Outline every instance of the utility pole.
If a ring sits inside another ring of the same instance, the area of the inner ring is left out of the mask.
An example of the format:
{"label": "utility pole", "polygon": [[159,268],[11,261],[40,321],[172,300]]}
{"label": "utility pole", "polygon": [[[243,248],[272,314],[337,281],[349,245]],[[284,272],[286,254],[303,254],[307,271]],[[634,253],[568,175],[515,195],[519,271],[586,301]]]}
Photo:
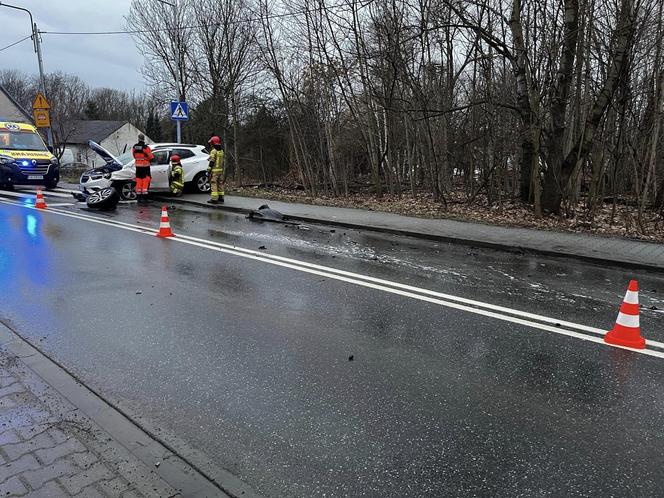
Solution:
{"label": "utility pole", "polygon": [[[44,96],[48,99],[46,92],[45,75],[44,77],[43,61],[41,48],[41,44],[40,35],[36,23],[33,23],[33,36],[35,48],[35,52],[37,53],[40,77],[40,84],[41,90]],[[53,147],[53,138],[52,131],[51,127],[47,127],[47,138],[49,146]]]}
{"label": "utility pole", "polygon": [[[33,19],[32,13],[27,9],[5,3],[0,1],[0,7],[5,7],[26,12],[30,17],[33,44],[35,53],[37,54],[39,71],[40,87],[42,93],[47,99],[45,77],[43,67],[43,62],[41,50],[41,42],[39,32],[36,24]],[[47,127],[47,138],[49,147],[53,147],[53,137],[51,128]]]}
{"label": "utility pole", "polygon": [[[180,50],[179,39],[177,34],[178,26],[178,21],[177,0],[170,1],[164,0],[158,0],[160,3],[168,5],[172,7],[173,13],[174,32],[178,51]],[[180,60],[180,53],[176,54],[175,69],[176,98],[178,102],[181,102],[183,97],[180,92],[180,68],[179,64]],[[181,143],[181,124],[180,120],[176,120],[176,139],[177,143]]]}

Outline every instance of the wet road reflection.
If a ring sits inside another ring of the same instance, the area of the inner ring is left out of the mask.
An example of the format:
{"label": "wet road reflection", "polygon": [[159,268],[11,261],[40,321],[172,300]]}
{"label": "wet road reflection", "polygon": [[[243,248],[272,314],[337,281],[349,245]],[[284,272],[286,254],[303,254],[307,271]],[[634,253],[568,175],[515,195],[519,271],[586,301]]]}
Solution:
{"label": "wet road reflection", "polygon": [[[46,349],[97,388],[168,435],[202,451],[268,496],[288,496],[595,495],[656,495],[662,488],[661,468],[664,361],[439,306],[120,229],[0,205],[0,283],[4,294],[0,314]],[[612,324],[630,272],[565,261],[312,226],[307,231],[285,225],[250,223],[238,215],[180,208],[170,210],[173,231],[277,254],[592,325]],[[103,217],[157,228],[160,206],[136,209],[133,205]],[[661,307],[662,276],[639,273],[646,305]],[[655,338],[664,328],[657,310],[643,310],[643,325]]]}

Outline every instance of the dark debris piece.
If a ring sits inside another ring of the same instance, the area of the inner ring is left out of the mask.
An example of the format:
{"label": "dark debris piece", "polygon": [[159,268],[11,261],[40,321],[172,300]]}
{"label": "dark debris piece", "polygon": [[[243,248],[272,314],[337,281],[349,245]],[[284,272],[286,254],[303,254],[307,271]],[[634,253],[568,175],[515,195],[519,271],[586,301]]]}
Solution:
{"label": "dark debris piece", "polygon": [[[280,223],[287,223],[287,216],[286,218],[281,212],[271,209],[267,204],[261,206],[256,210],[250,211],[246,218],[256,221],[270,221]],[[294,222],[288,222],[289,224]]]}

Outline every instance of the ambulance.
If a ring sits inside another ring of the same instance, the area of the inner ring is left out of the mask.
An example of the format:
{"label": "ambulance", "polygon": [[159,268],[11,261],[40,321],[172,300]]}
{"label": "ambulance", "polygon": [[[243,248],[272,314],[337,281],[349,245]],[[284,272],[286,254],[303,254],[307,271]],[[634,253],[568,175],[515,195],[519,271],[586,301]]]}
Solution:
{"label": "ambulance", "polygon": [[11,188],[15,185],[41,185],[47,188],[55,188],[59,180],[59,161],[48,149],[35,127],[29,124],[0,121],[0,188]]}

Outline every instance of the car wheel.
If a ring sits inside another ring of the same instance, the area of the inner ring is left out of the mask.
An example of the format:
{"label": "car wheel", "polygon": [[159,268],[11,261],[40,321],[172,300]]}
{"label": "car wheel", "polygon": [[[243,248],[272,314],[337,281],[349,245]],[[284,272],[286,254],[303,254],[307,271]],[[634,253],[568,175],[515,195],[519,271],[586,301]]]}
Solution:
{"label": "car wheel", "polygon": [[197,193],[209,193],[211,188],[208,175],[204,172],[199,172],[194,178],[192,183]]}
{"label": "car wheel", "polygon": [[14,185],[10,183],[5,183],[7,184],[0,184],[0,189],[8,191],[13,191],[14,189]]}
{"label": "car wheel", "polygon": [[116,207],[120,199],[118,192],[112,187],[106,187],[90,194],[86,201],[88,207],[90,208],[104,210],[111,210]]}
{"label": "car wheel", "polygon": [[118,192],[119,195],[122,200],[136,200],[137,196],[135,188],[135,182],[123,182],[125,183],[120,183],[114,186]]}
{"label": "car wheel", "polygon": [[58,183],[57,181],[50,181],[52,182],[48,182],[45,184],[45,188],[48,190],[52,190],[56,188]]}

